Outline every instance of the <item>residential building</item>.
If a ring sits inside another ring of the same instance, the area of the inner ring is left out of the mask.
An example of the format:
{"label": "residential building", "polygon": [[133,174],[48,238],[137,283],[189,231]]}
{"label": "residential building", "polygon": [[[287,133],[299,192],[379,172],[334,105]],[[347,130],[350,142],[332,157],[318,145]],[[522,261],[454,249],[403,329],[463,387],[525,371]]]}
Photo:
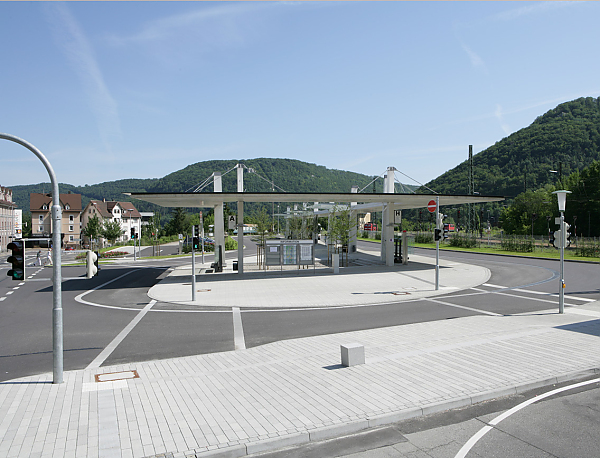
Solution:
{"label": "residential building", "polygon": [[[59,198],[60,206],[62,211],[61,222],[62,246],[75,248],[80,247],[81,242],[80,225],[80,214],[82,209],[81,198],[81,194],[68,193],[64,194],[60,193]],[[51,209],[53,204],[52,199],[52,194],[48,193],[30,193],[30,209],[32,221],[32,238],[52,238],[52,223]]]}
{"label": "residential building", "polygon": [[[130,239],[131,229],[134,228],[135,232],[141,235],[142,216],[131,202],[126,202],[91,200],[86,206],[81,215],[82,228],[85,228],[90,218],[97,216],[102,226],[105,222],[118,221],[124,233],[118,241],[124,241]],[[88,237],[84,237],[84,244],[89,245]],[[104,241],[101,237],[99,242],[104,243]]]}
{"label": "residential building", "polygon": [[21,238],[21,234],[15,234],[15,209],[16,205],[13,201],[12,196],[12,190],[6,187],[0,186],[0,251],[6,251],[8,243],[9,243],[15,238]]}

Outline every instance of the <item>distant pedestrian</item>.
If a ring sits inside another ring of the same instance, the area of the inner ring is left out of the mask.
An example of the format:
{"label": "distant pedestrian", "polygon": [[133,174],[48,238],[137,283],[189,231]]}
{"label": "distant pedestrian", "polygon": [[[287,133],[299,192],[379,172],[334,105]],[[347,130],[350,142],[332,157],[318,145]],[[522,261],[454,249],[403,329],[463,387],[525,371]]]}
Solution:
{"label": "distant pedestrian", "polygon": [[45,265],[52,265],[51,252],[52,254],[52,248],[49,248],[49,249],[47,253],[47,259]]}
{"label": "distant pedestrian", "polygon": [[41,260],[41,250],[38,250],[36,258],[36,262],[35,265],[40,266],[41,266],[42,261]]}

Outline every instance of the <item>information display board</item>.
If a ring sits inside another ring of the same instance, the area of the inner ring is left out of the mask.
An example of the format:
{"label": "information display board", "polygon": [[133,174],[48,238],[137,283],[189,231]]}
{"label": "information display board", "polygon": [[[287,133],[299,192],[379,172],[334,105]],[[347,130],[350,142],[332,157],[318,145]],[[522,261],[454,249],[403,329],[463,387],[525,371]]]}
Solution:
{"label": "information display board", "polygon": [[298,266],[305,265],[314,265],[314,242],[311,240],[292,240],[287,239],[283,240],[267,240],[265,249],[267,266],[289,266],[294,265]]}

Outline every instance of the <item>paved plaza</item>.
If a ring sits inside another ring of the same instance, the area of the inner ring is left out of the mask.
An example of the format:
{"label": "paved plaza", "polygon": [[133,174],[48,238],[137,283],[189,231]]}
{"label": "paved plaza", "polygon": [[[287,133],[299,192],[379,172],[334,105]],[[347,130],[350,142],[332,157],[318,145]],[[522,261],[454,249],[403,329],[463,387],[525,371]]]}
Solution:
{"label": "paved plaza", "polygon": [[[466,405],[600,372],[600,302],[595,302],[577,307],[567,307],[563,316],[552,310],[512,316],[485,315],[281,341],[242,350],[64,372],[64,384],[52,385],[52,373],[0,382],[0,457],[137,457],[235,457],[331,437]],[[402,301],[475,286],[489,279],[488,269],[456,263],[442,264],[440,290],[434,290],[432,261],[414,256],[408,266],[389,268],[373,266],[354,274],[343,269],[340,275],[325,272],[279,273],[276,278],[259,272],[244,274],[244,280],[233,281],[230,274],[203,274],[196,285],[208,295],[197,298],[198,306],[238,307],[243,308],[270,307],[350,306],[400,301],[397,312],[402,314]],[[176,269],[149,292],[152,298],[190,305],[190,287],[182,284],[186,269]],[[349,367],[340,365],[340,344],[359,343],[365,347],[365,364]]]}

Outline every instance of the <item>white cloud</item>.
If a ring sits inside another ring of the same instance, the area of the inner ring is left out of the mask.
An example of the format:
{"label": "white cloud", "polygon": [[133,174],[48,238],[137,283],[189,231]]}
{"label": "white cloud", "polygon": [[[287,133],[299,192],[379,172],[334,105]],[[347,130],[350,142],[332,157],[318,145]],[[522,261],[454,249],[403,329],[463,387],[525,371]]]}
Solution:
{"label": "white cloud", "polygon": [[474,68],[479,68],[483,70],[483,71],[487,73],[487,68],[483,59],[470,48],[465,44],[461,42],[461,45],[464,51],[466,52],[470,59],[471,63]]}
{"label": "white cloud", "polygon": [[566,1],[549,1],[545,2],[538,2],[502,12],[495,15],[491,18],[498,20],[513,20],[521,17],[545,12],[547,11],[559,9],[583,3],[584,2]]}
{"label": "white cloud", "polygon": [[106,85],[101,71],[96,60],[91,46],[77,21],[64,3],[47,3],[45,7],[50,25],[58,45],[64,52],[70,64],[80,79],[92,110],[96,118],[100,135],[106,149],[110,151],[110,141],[120,137],[121,133],[117,104]]}
{"label": "white cloud", "polygon": [[225,29],[224,33],[211,29],[212,34],[218,33],[219,37],[213,36],[212,38],[217,40],[232,41],[236,42],[240,40],[239,30],[240,24],[236,24],[236,20],[250,13],[276,6],[276,4],[250,2],[250,3],[221,4],[211,7],[202,6],[201,8],[151,21],[146,23],[138,32],[128,36],[121,36],[114,34],[108,37],[109,42],[115,45],[142,44],[150,44],[166,40],[190,33],[201,33],[207,26],[218,21],[221,29]]}
{"label": "white cloud", "polygon": [[497,104],[496,109],[494,113],[495,116],[498,120],[504,133],[507,135],[511,133],[511,129],[510,128],[505,122],[503,118],[503,113],[501,105]]}

